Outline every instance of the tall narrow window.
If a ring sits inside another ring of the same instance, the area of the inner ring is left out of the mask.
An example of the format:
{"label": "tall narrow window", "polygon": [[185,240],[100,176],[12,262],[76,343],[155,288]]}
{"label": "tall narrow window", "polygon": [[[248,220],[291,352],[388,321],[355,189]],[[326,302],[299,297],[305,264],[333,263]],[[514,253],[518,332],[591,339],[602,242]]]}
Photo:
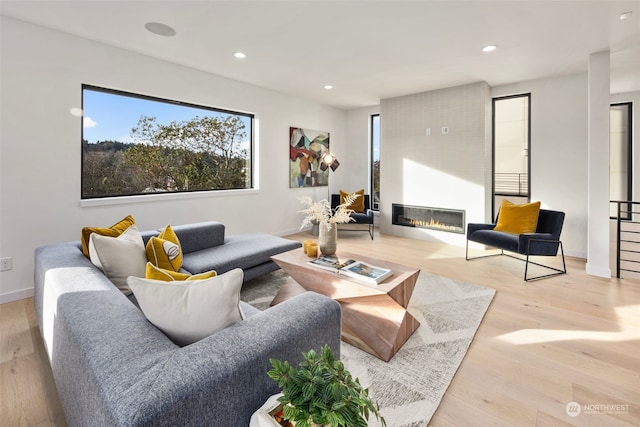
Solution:
{"label": "tall narrow window", "polygon": [[380,118],[379,114],[371,115],[371,177],[372,199],[372,210],[379,210],[380,196]]}
{"label": "tall narrow window", "polygon": [[[632,103],[611,104],[610,112],[610,200],[615,201],[630,201],[633,199],[632,190],[632,158],[631,154],[632,148],[631,132],[632,120]],[[610,203],[610,216],[613,218],[617,217],[617,204]],[[624,212],[623,218],[629,218],[629,209],[625,204],[620,207]]]}
{"label": "tall narrow window", "polygon": [[529,178],[530,162],[530,94],[524,94],[493,99],[493,210],[494,218],[503,199],[506,199],[514,203],[524,203],[529,201],[530,195],[530,182]]}

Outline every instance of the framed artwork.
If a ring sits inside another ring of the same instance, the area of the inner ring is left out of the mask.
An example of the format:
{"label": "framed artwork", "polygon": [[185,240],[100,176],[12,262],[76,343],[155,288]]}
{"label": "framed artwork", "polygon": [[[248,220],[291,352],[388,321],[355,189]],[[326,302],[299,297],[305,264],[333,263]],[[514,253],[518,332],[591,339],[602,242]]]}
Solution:
{"label": "framed artwork", "polygon": [[320,167],[320,160],[325,153],[329,151],[330,137],[329,132],[299,128],[295,127],[290,127],[290,132],[289,136],[290,142],[289,168],[290,188],[297,188],[319,186],[328,186],[329,169],[322,170]]}

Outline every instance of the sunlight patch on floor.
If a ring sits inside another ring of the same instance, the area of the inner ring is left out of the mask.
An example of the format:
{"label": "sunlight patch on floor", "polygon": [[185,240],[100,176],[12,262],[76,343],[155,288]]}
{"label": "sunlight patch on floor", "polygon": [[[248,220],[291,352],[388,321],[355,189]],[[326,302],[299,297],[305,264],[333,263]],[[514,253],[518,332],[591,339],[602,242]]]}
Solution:
{"label": "sunlight patch on floor", "polygon": [[550,342],[578,340],[608,342],[615,342],[640,340],[640,326],[638,323],[638,319],[640,311],[640,305],[631,305],[633,306],[616,307],[615,310],[619,320],[620,331],[614,332],[601,331],[567,330],[531,329],[524,329],[499,336],[495,339],[514,345],[523,345]]}

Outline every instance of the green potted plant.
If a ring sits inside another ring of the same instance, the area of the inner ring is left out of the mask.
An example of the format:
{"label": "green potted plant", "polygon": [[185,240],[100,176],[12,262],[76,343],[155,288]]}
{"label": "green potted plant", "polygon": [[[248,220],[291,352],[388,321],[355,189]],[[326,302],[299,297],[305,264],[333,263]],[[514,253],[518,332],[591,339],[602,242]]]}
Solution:
{"label": "green potted plant", "polygon": [[362,387],[358,379],[354,379],[341,361],[336,360],[329,346],[325,345],[319,355],[313,350],[303,353],[304,359],[297,370],[286,361],[269,359],[273,368],[268,372],[268,376],[279,384],[282,394],[278,399],[283,405],[284,418],[294,422],[296,427],[309,427],[315,425],[327,425],[333,427],[367,427],[367,422],[371,413],[386,427],[386,422],[379,412],[379,406],[369,398],[368,389]]}

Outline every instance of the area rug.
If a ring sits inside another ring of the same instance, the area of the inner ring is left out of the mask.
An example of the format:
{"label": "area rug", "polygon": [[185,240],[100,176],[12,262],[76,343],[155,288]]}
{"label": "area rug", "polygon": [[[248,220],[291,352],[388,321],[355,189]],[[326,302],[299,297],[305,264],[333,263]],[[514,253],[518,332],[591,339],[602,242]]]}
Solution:
{"label": "area rug", "polygon": [[[389,427],[423,427],[429,423],[466,353],[481,322],[495,294],[493,289],[421,272],[407,310],[422,324],[390,361],[386,363],[346,343],[341,343],[341,359],[347,368],[370,392],[371,397],[378,402]],[[243,286],[242,299],[262,310],[268,308],[271,300],[289,276],[281,270],[248,282]],[[376,420],[370,420],[370,426],[377,426]]]}

